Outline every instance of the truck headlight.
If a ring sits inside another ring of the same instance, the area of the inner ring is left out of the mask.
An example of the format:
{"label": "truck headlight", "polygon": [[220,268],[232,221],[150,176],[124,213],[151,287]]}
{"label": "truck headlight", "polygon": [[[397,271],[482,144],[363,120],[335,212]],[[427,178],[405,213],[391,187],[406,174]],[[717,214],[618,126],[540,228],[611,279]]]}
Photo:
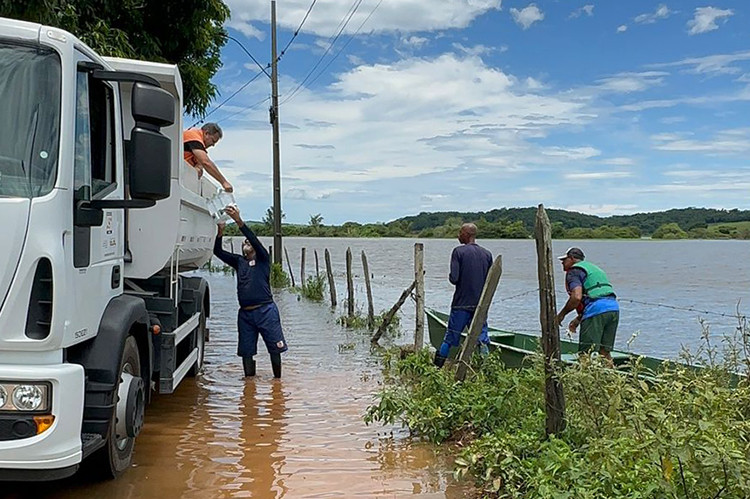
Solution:
{"label": "truck headlight", "polygon": [[18,385],[13,391],[12,397],[13,405],[18,409],[22,411],[35,411],[39,409],[44,401],[44,392],[40,386],[36,385]]}
{"label": "truck headlight", "polygon": [[45,413],[51,410],[52,387],[50,382],[43,381],[39,382],[35,381],[5,381],[0,381],[0,411],[5,413],[18,411],[22,412]]}

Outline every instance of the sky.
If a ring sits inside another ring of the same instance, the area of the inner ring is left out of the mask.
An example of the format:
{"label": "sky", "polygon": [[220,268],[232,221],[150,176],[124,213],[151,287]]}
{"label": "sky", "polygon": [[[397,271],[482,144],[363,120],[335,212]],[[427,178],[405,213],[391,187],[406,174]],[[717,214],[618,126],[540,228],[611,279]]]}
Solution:
{"label": "sky", "polygon": [[[437,211],[476,211],[539,205],[604,216],[689,207],[750,209],[750,3],[745,0],[684,0],[661,3],[637,0],[537,0],[317,0],[297,36],[293,37],[313,0],[278,0],[277,9],[279,51],[292,41],[279,61],[280,127],[282,207],[288,223],[307,223],[314,214],[322,214],[325,224],[385,222],[404,216]],[[222,50],[223,66],[213,79],[220,93],[203,119],[221,124],[225,138],[208,152],[236,188],[236,199],[246,219],[260,219],[272,202],[272,131],[269,121],[270,80],[264,74],[247,84],[260,71],[245,50],[265,66],[270,60],[270,2],[266,0],[225,0],[233,15],[227,25],[232,38]]]}

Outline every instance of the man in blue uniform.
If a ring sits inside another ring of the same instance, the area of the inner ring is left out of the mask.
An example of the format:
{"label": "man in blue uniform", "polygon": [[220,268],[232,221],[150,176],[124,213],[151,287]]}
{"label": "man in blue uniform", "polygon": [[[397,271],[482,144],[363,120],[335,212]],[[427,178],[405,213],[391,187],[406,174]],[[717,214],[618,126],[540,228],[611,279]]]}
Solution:
{"label": "man in blue uniform", "polygon": [[283,334],[278,308],[274,302],[270,286],[270,272],[271,264],[269,254],[252,231],[243,222],[238,208],[230,205],[225,211],[235,222],[246,239],[242,246],[242,256],[225,251],[222,247],[222,240],[224,224],[219,224],[217,236],[214,247],[214,253],[220,260],[235,269],[237,278],[237,292],[240,308],[238,314],[238,355],[242,357],[245,376],[254,376],[256,369],[254,357],[257,353],[257,341],[260,334],[270,355],[274,378],[281,378],[281,353],[287,351],[288,347]]}
{"label": "man in blue uniform", "polygon": [[[487,250],[476,243],[477,227],[471,223],[465,223],[460,229],[458,239],[461,245],[453,249],[451,257],[449,280],[455,287],[448,325],[443,342],[439,350],[435,354],[434,363],[438,368],[443,366],[452,346],[459,346],[462,331],[470,325],[479,302],[489,270],[493,261],[492,254]],[[484,354],[488,353],[489,338],[486,320],[479,338],[480,353]]]}
{"label": "man in blue uniform", "polygon": [[569,298],[561,311],[557,314],[556,321],[559,326],[569,312],[576,310],[579,314],[569,325],[569,330],[573,333],[580,324],[579,352],[583,354],[595,350],[612,365],[612,358],[610,353],[613,348],[619,320],[619,307],[613,287],[604,271],[596,265],[586,261],[583,251],[579,248],[574,247],[568,249],[565,254],[558,257],[566,274],[566,288]]}

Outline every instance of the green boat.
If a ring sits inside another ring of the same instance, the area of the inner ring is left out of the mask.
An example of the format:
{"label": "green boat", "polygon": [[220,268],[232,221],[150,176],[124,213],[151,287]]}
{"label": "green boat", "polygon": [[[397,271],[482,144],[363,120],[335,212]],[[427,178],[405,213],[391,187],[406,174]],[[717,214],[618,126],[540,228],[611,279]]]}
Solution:
{"label": "green boat", "polygon": [[[525,365],[531,355],[541,350],[538,336],[513,332],[489,327],[490,351],[500,351],[501,357],[507,367],[521,367]],[[616,367],[620,369],[626,369],[634,362],[636,358],[640,358],[642,367],[654,373],[662,370],[668,365],[674,365],[673,362],[658,358],[644,356],[616,350],[612,350],[611,354]],[[439,349],[442,343],[447,326],[449,315],[430,309],[426,309],[430,342],[434,348]],[[578,343],[560,339],[561,361],[571,364],[578,362]],[[455,358],[458,352],[458,346],[450,350],[449,358]],[[462,338],[466,338],[466,330],[463,331]]]}

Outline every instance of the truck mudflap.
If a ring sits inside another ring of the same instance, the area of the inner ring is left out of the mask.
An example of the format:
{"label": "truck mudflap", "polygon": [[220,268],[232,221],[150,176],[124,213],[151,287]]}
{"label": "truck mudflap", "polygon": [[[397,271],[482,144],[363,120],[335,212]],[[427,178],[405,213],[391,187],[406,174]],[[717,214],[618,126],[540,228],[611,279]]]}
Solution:
{"label": "truck mudflap", "polygon": [[[50,427],[38,434],[25,438],[0,440],[0,480],[52,480],[74,474],[83,457],[81,427],[84,398],[84,371],[82,366],[73,364],[53,365],[0,365],[0,382],[47,382],[51,388],[51,398],[50,413],[55,418]],[[3,411],[4,415],[13,415],[13,411]]]}

